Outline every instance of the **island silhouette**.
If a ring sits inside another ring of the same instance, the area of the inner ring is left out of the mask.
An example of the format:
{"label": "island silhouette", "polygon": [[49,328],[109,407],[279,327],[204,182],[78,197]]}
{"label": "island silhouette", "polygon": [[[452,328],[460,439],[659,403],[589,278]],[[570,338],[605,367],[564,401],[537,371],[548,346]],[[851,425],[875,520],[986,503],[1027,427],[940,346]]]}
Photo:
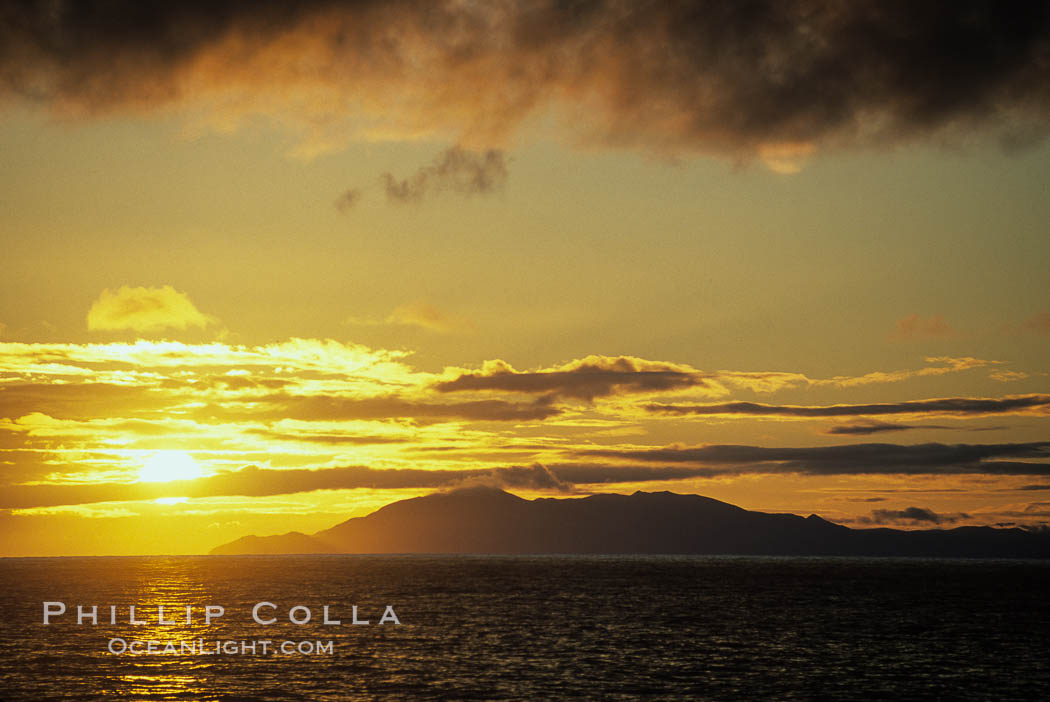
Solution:
{"label": "island silhouette", "polygon": [[366,516],[353,518],[311,535],[295,532],[271,536],[247,536],[211,549],[211,555],[332,553],[355,554],[666,554],[1011,558],[1050,558],[1050,535],[1046,531],[970,526],[947,529],[905,530],[885,528],[853,529],[818,517],[751,511],[704,496],[666,492],[636,492],[630,495],[602,494],[578,498],[542,498],[526,500],[497,488],[478,486],[393,502]]}

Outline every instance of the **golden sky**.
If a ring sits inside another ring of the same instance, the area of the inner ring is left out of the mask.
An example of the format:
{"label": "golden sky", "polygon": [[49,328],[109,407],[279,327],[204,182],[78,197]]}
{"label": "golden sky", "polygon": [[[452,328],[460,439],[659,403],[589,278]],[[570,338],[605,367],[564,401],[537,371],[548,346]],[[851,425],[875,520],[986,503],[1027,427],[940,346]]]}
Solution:
{"label": "golden sky", "polygon": [[196,553],[247,534],[317,531],[391,501],[464,484],[495,484],[527,497],[653,490],[700,493],[751,509],[811,513],[852,526],[1040,525],[1050,521],[1050,196],[1048,11],[1037,4],[1006,8],[976,3],[971,13],[859,3],[841,7],[799,1],[755,4],[325,2],[26,6],[0,19],[0,555]]}

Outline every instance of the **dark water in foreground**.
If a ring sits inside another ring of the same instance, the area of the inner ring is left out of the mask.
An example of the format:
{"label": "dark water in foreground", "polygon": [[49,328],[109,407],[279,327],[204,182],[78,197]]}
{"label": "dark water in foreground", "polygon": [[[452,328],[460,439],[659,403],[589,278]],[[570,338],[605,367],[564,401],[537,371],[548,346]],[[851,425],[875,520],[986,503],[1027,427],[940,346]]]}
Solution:
{"label": "dark water in foreground", "polygon": [[[326,700],[384,698],[526,699],[658,697],[664,699],[885,699],[1050,700],[1050,563],[1011,561],[669,557],[517,557],[249,556],[51,559],[0,559],[0,697],[6,700],[114,698],[152,700],[207,699]],[[229,639],[239,653],[214,655],[163,653],[164,644],[203,641],[206,651]],[[106,648],[113,638],[158,642],[158,654],[112,655]],[[273,649],[285,641],[331,644],[333,651],[286,655]],[[262,600],[275,603],[278,623],[264,627],[251,621],[251,607]],[[183,621],[186,605],[192,605],[192,625],[158,626],[156,605]],[[99,625],[76,625],[76,604],[99,605]],[[43,626],[43,601],[63,601],[70,611]],[[287,621],[289,607],[309,606],[313,619],[300,627]],[[270,640],[270,654],[240,654],[240,642]],[[226,615],[205,627],[204,605],[224,605]],[[377,624],[387,604],[392,605],[401,625]],[[126,622],[130,603],[149,624],[133,627]],[[324,604],[343,626],[320,624]],[[353,604],[370,626],[351,626]],[[109,624],[109,605],[118,606],[118,624]]]}

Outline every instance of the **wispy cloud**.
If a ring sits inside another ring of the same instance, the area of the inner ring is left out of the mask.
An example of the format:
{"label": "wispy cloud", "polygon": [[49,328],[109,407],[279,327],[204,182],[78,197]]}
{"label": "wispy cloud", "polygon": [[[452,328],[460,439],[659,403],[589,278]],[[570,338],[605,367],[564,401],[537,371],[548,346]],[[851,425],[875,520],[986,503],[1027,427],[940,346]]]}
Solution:
{"label": "wispy cloud", "polygon": [[410,419],[422,421],[462,420],[499,422],[542,420],[561,415],[561,409],[543,400],[525,403],[515,403],[497,399],[459,402],[430,402],[403,398],[398,396],[386,396],[357,398],[317,393],[307,396],[296,396],[288,394],[276,394],[263,397],[249,409],[225,412],[219,408],[212,409],[217,414],[248,419],[255,417],[278,419],[284,418],[305,420]]}
{"label": "wispy cloud", "polygon": [[927,424],[909,424],[886,422],[874,420],[865,420],[848,424],[834,426],[827,429],[826,433],[833,435],[869,435],[894,432],[922,430],[955,431],[989,431],[1002,430],[1008,428],[1000,426],[980,427],[967,427]]}
{"label": "wispy cloud", "polygon": [[797,448],[784,448],[735,445],[679,446],[675,445],[659,448],[614,448],[578,450],[574,454],[583,458],[604,458],[649,464],[680,463],[708,467],[718,467],[728,472],[779,473],[796,473],[814,475],[897,474],[939,474],[1050,475],[1050,445],[1050,441],[1012,444],[942,444],[936,443],[909,445],[887,444],[854,444]]}
{"label": "wispy cloud", "polygon": [[452,333],[470,330],[472,326],[468,320],[452,315],[425,301],[417,301],[398,305],[384,319],[377,319],[359,316],[353,316],[346,319],[345,324],[359,326],[380,326],[387,325],[416,327],[438,333]]}
{"label": "wispy cloud", "polygon": [[1017,371],[1002,370],[989,373],[989,377],[1000,382],[1012,382],[1024,380],[1030,377],[1028,373]]}
{"label": "wispy cloud", "polygon": [[165,483],[112,483],[47,485],[43,484],[6,486],[0,495],[0,509],[25,509],[105,502],[119,502],[149,500],[171,496],[194,498],[224,496],[260,497],[311,492],[323,490],[370,489],[392,490],[407,489],[436,489],[483,484],[497,487],[565,492],[572,488],[540,463],[527,466],[511,466],[488,469],[434,470],[396,468],[378,469],[361,466],[340,467],[314,470],[294,469],[276,470],[250,466],[190,481],[172,481]]}
{"label": "wispy cloud", "polygon": [[[507,158],[501,150],[474,151],[456,145],[442,152],[429,164],[419,168],[413,175],[400,179],[387,171],[379,176],[380,187],[384,190],[388,201],[396,204],[419,203],[427,197],[449,192],[465,196],[489,194],[503,189],[508,178]],[[335,201],[335,207],[341,212],[348,212],[356,207],[365,194],[367,187],[354,187],[343,192]]]}
{"label": "wispy cloud", "polygon": [[363,194],[362,188],[351,188],[346,190],[335,200],[334,204],[337,210],[344,213],[352,210],[359,202]]}
{"label": "wispy cloud", "polygon": [[483,152],[473,152],[457,146],[445,151],[435,158],[432,164],[420,168],[416,173],[406,179],[399,179],[386,172],[380,177],[388,200],[399,203],[418,202],[428,195],[451,191],[462,195],[485,194],[504,188],[508,175],[506,160],[502,151],[490,150]]}
{"label": "wispy cloud", "polygon": [[749,402],[732,402],[705,404],[677,404],[651,403],[644,406],[649,413],[678,416],[772,416],[805,418],[876,415],[973,416],[980,416],[1004,414],[1050,414],[1050,395],[1029,394],[1008,396],[1003,398],[977,398],[963,397],[905,401],[893,403],[845,404],[818,406],[778,405]]}
{"label": "wispy cloud", "polygon": [[927,377],[936,377],[999,364],[999,361],[988,360],[970,357],[926,357],[925,362],[932,364],[938,364],[921,368],[893,371],[875,371],[857,376],[838,376],[827,379],[821,379],[810,381],[816,385],[823,385],[847,388],[867,385],[900,382],[914,378]]}
{"label": "wispy cloud", "polygon": [[395,308],[387,319],[388,323],[415,326],[441,333],[447,333],[459,330],[467,326],[462,322],[454,318],[430,304],[423,302],[416,302],[401,305]]}

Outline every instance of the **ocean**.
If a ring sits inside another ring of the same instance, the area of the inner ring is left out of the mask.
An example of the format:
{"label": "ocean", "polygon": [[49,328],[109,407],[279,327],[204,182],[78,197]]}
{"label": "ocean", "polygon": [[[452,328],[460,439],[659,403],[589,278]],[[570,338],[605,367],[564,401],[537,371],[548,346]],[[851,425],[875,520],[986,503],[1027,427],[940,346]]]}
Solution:
{"label": "ocean", "polygon": [[4,700],[70,699],[183,700],[504,699],[833,700],[1050,700],[1050,562],[1030,561],[660,556],[319,556],[313,555],[0,559],[0,602],[4,625],[0,645],[0,697]]}

